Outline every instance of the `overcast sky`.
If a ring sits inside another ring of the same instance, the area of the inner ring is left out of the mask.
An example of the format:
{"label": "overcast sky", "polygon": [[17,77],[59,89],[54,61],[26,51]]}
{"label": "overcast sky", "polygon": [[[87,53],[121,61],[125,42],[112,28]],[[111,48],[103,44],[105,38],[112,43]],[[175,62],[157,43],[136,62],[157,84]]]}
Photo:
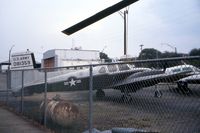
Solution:
{"label": "overcast sky", "polygon": [[[121,0],[1,0],[0,3],[0,61],[8,60],[9,49],[14,45],[12,52],[17,52],[24,51],[27,49],[34,52],[37,60],[40,61],[42,58],[42,53],[50,49],[69,49],[73,47],[81,47],[85,50],[96,50],[103,51],[111,57],[119,57],[123,55],[123,20],[119,13],[115,13],[104,19],[70,36],[65,35],[61,31],[106,8],[120,1]],[[166,51],[175,51],[167,45],[160,45],[163,43],[169,44],[174,47],[177,47],[178,52],[188,52],[194,48],[200,48],[200,0],[141,0],[129,6],[128,25],[128,54],[134,56],[138,56],[140,49],[139,45],[143,44],[145,48],[154,48],[160,50],[161,52]]]}

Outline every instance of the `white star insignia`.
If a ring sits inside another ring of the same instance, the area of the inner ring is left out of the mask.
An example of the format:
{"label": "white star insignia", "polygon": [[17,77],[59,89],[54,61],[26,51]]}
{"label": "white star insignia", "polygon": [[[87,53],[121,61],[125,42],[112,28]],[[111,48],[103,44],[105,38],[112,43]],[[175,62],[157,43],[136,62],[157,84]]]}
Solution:
{"label": "white star insignia", "polygon": [[69,82],[70,86],[75,86],[76,85],[76,81],[73,79],[72,78]]}

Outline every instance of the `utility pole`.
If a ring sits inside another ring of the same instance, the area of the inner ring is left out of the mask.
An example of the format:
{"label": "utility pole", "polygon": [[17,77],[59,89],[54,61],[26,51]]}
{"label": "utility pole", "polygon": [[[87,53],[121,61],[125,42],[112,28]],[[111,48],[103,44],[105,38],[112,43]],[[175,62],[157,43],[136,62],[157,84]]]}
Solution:
{"label": "utility pole", "polygon": [[123,19],[124,21],[124,54],[126,57],[127,53],[127,41],[128,35],[127,34],[128,30],[127,26],[128,28],[128,22],[127,18],[128,14],[128,9],[125,9],[124,12],[120,11],[119,12],[119,13]]}
{"label": "utility pole", "polygon": [[142,44],[138,46],[140,46],[141,53],[143,49],[142,49],[144,45]]}
{"label": "utility pole", "polygon": [[127,20],[128,10],[125,10],[124,13],[124,55],[127,55]]}

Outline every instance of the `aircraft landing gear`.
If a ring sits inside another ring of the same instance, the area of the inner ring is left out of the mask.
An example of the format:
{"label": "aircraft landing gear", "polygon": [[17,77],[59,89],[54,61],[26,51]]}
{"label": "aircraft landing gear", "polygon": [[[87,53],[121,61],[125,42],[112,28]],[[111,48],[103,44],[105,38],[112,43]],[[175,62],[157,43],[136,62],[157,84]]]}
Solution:
{"label": "aircraft landing gear", "polygon": [[121,98],[123,102],[128,103],[132,101],[132,98],[130,94],[128,93],[124,93]]}
{"label": "aircraft landing gear", "polygon": [[189,89],[188,84],[187,82],[181,81],[177,83],[177,85],[178,89],[177,87],[178,91],[180,90],[183,94],[192,94],[192,91]]}
{"label": "aircraft landing gear", "polygon": [[154,97],[158,98],[162,97],[163,94],[162,93],[157,87],[157,84],[155,87],[156,90],[154,94]]}
{"label": "aircraft landing gear", "polygon": [[96,96],[98,98],[104,98],[105,96],[105,92],[103,90],[99,89],[98,91],[97,89]]}
{"label": "aircraft landing gear", "polygon": [[154,94],[154,97],[158,98],[162,97],[162,92],[158,90],[156,90]]}

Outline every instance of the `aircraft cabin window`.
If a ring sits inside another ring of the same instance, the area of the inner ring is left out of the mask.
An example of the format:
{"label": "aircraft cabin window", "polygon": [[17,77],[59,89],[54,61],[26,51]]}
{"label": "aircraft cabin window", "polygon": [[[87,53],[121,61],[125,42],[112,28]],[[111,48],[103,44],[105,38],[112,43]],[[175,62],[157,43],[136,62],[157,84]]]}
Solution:
{"label": "aircraft cabin window", "polygon": [[186,67],[181,70],[185,71],[192,71],[192,68],[188,67]]}
{"label": "aircraft cabin window", "polygon": [[130,69],[127,64],[119,64],[118,67],[119,67],[119,71],[130,70]]}
{"label": "aircraft cabin window", "polygon": [[179,68],[172,70],[174,72],[180,72],[182,70]]}
{"label": "aircraft cabin window", "polygon": [[99,73],[106,73],[106,71],[105,67],[101,67],[99,71]]}
{"label": "aircraft cabin window", "polygon": [[108,71],[111,72],[116,72],[117,70],[117,69],[116,65],[108,65]]}

